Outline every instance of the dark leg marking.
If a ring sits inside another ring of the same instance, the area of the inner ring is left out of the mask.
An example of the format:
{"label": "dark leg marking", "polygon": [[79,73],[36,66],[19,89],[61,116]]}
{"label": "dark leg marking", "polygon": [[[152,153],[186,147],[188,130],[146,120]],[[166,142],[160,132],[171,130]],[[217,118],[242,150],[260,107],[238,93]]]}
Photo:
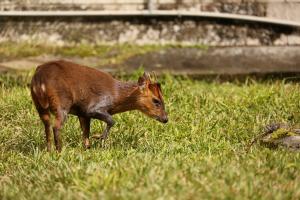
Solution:
{"label": "dark leg marking", "polygon": [[111,115],[105,112],[101,112],[97,113],[93,113],[92,115],[94,119],[95,118],[105,122],[107,125],[104,131],[103,132],[100,137],[98,136],[93,136],[93,138],[100,138],[102,140],[106,140],[109,134],[109,132],[111,128],[115,123]]}

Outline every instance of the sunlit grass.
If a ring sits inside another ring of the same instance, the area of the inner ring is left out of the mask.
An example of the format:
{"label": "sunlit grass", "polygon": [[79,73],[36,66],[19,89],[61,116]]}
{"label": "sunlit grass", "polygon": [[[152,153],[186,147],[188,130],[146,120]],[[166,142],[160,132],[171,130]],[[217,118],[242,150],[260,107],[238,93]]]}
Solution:
{"label": "sunlit grass", "polygon": [[[286,83],[282,81],[236,83],[223,83],[200,81],[166,75],[161,78],[167,109],[169,113],[169,123],[165,125],[159,123],[135,111],[114,116],[116,123],[103,147],[98,141],[93,140],[91,149],[83,150],[79,123],[76,117],[70,116],[67,121],[62,132],[63,150],[61,154],[46,152],[43,128],[31,101],[29,89],[25,85],[30,79],[31,74],[17,80],[12,76],[1,75],[0,106],[0,198],[5,199],[112,199],[118,198],[127,199],[266,199],[299,199],[300,195],[299,154],[281,149],[273,150],[255,145],[248,153],[244,148],[252,138],[259,133],[266,124],[273,122],[299,122],[300,98],[299,85],[295,83]],[[94,120],[92,124],[92,133],[100,132],[105,125],[101,122]]]}
{"label": "sunlit grass", "polygon": [[0,45],[0,61],[3,59],[7,60],[14,59],[24,58],[28,57],[46,55],[57,55],[67,57],[97,57],[101,59],[101,64],[115,64],[120,63],[128,58],[132,56],[144,54],[150,52],[162,50],[170,48],[187,48],[191,47],[205,50],[209,47],[202,45],[183,45],[179,44],[159,45],[141,45],[123,44],[115,45],[99,44],[95,45],[89,44],[81,44],[60,46],[54,45],[48,45],[36,43],[22,43],[6,42],[2,42]]}

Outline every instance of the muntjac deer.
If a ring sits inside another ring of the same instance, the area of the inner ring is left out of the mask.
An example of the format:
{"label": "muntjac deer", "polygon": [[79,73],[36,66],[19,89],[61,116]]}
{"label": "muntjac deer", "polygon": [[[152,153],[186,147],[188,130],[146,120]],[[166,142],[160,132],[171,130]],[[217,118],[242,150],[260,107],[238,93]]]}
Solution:
{"label": "muntjac deer", "polygon": [[32,79],[31,86],[31,95],[36,108],[44,125],[47,144],[47,150],[51,151],[50,127],[51,128],[50,112],[55,116],[53,127],[54,140],[57,152],[60,152],[62,148],[60,136],[60,131],[66,118],[68,113],[78,116],[83,134],[83,143],[86,148],[90,147],[89,137],[90,129],[90,121],[92,118],[104,121],[107,125],[101,136],[104,141],[107,137],[111,128],[115,124],[112,115],[131,110],[139,110],[150,117],[155,119],[163,123],[167,123],[168,119],[164,104],[161,88],[159,83],[151,81],[149,75],[144,73],[144,75],[140,77],[136,83],[124,82],[114,79],[111,75],[92,68],[61,60],[46,63],[37,67],[36,71]]}

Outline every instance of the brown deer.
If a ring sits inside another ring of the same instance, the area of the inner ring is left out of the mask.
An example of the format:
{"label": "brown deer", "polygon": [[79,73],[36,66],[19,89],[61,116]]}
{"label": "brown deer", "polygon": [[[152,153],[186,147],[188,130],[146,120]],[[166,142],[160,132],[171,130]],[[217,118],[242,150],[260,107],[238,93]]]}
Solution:
{"label": "brown deer", "polygon": [[47,150],[51,152],[51,138],[50,140],[51,127],[50,112],[55,116],[53,127],[54,140],[57,152],[60,152],[62,148],[60,136],[60,131],[68,114],[72,114],[78,116],[83,134],[83,143],[86,148],[90,147],[89,137],[90,131],[90,121],[92,118],[104,121],[107,125],[100,138],[104,140],[108,137],[109,131],[114,124],[112,115],[123,112],[133,110],[139,110],[150,117],[155,119],[163,123],[167,123],[168,119],[163,100],[161,88],[159,83],[151,81],[149,74],[145,74],[138,79],[137,83],[123,82],[115,79],[110,75],[101,71],[91,68],[66,61],[61,60],[46,63],[37,67],[36,71],[31,82],[31,95],[36,108],[44,125],[47,144]]}

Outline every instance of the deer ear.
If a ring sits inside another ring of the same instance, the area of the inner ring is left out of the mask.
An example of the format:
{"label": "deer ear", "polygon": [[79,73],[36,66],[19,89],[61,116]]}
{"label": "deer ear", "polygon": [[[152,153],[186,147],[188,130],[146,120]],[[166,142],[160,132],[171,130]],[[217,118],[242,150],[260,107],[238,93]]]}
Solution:
{"label": "deer ear", "polygon": [[138,81],[138,85],[140,89],[140,90],[144,92],[147,87],[148,89],[148,87],[150,83],[149,75],[146,73],[145,73],[140,77],[139,77]]}
{"label": "deer ear", "polygon": [[140,78],[139,76],[138,83],[139,86],[144,85],[148,85],[150,83],[150,79],[149,74],[144,72],[144,73]]}
{"label": "deer ear", "polygon": [[142,75],[140,78],[139,76],[138,83],[139,86],[144,85],[145,81],[144,77]]}

